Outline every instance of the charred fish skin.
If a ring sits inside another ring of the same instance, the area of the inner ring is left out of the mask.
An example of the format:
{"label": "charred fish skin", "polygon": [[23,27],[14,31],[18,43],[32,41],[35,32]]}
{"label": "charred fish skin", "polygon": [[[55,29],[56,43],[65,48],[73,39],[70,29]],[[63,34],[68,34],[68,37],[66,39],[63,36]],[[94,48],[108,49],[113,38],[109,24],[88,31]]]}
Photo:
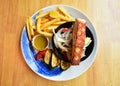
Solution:
{"label": "charred fish skin", "polygon": [[86,33],[86,21],[83,19],[77,18],[74,25],[72,35],[73,40],[72,41],[72,60],[71,61],[72,65],[79,65],[81,57],[82,57],[82,54],[85,41]]}

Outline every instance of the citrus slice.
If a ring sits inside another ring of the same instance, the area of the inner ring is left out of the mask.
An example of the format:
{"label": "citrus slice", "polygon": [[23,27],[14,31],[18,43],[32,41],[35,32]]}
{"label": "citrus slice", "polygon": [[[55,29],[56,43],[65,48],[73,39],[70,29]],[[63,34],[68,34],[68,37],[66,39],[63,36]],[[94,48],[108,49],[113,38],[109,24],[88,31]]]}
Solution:
{"label": "citrus slice", "polygon": [[59,13],[55,10],[51,10],[49,14],[50,17],[55,18],[59,18]]}

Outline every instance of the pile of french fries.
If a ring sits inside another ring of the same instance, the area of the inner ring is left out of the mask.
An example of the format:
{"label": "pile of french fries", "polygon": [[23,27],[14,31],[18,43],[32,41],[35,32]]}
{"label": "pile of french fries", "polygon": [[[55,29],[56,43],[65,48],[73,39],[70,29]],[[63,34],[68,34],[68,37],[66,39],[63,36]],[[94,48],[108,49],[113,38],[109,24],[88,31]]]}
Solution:
{"label": "pile of french fries", "polygon": [[36,16],[35,25],[32,24],[32,20],[31,17],[28,17],[26,23],[28,37],[31,42],[33,36],[37,34],[42,34],[46,36],[50,39],[52,38],[53,33],[53,29],[56,29],[60,24],[70,21],[74,21],[74,18],[67,13],[67,11],[62,7],[60,6],[55,9],[49,10],[51,11],[43,12],[43,10],[40,10],[38,15]]}

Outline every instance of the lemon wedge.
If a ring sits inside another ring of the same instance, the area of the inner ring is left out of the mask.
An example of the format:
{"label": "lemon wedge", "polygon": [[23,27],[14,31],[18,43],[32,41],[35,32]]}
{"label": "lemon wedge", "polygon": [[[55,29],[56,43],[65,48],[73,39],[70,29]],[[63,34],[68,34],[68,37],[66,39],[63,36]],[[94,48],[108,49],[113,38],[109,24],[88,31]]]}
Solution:
{"label": "lemon wedge", "polygon": [[59,13],[55,10],[51,10],[49,13],[49,16],[53,18],[58,18],[59,17]]}
{"label": "lemon wedge", "polygon": [[85,40],[85,46],[87,47],[92,41],[90,37],[86,37]]}

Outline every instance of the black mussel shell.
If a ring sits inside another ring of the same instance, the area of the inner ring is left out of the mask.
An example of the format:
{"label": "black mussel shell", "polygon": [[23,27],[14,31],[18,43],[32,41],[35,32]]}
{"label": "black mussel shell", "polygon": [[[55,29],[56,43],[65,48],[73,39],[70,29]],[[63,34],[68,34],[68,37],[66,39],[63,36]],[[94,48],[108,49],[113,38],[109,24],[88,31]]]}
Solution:
{"label": "black mussel shell", "polygon": [[[83,61],[89,57],[89,56],[92,52],[94,45],[94,40],[93,35],[89,28],[87,26],[86,29],[86,37],[90,37],[92,41],[88,47],[86,48],[85,55],[82,59],[81,57],[81,61]],[[71,62],[65,57],[64,56],[61,52],[60,49],[59,49],[55,46],[54,39],[54,35],[53,33],[52,40],[52,45],[54,53],[58,56],[56,57],[58,57],[62,60],[69,62]],[[63,28],[68,28],[73,27],[71,26],[75,23],[73,22],[68,22],[64,23],[59,26],[55,29],[55,33],[58,33],[56,32]]]}

